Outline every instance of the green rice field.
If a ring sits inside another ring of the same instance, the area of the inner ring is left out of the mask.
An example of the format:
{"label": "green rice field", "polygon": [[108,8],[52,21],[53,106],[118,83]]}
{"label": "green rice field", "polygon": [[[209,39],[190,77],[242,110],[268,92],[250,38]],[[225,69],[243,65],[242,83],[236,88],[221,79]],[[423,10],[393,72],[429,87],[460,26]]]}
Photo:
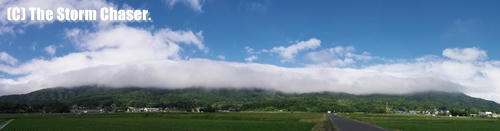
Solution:
{"label": "green rice field", "polygon": [[91,114],[85,115],[63,114],[30,114],[26,115],[22,114],[0,114],[0,120],[4,121],[10,119],[15,119],[3,129],[5,130],[28,130],[65,131],[70,130],[75,131],[98,130],[113,130],[126,131],[149,130],[212,130],[275,130],[298,131],[307,131],[312,130],[316,127],[320,126],[325,120],[324,114],[320,113],[125,113],[113,114]]}
{"label": "green rice field", "polygon": [[344,117],[365,122],[366,123],[373,124],[390,130],[413,131],[489,131],[500,130],[500,118],[482,118],[460,117],[436,116],[421,115],[395,114],[375,114],[353,113],[350,114],[338,114]]}

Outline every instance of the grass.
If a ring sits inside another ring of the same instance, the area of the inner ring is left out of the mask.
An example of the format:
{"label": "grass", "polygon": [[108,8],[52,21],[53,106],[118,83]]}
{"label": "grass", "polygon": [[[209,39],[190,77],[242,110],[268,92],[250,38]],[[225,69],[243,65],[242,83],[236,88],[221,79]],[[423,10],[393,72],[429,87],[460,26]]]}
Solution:
{"label": "grass", "polygon": [[4,123],[4,122],[8,120],[4,119],[0,119],[0,125]]}
{"label": "grass", "polygon": [[18,114],[6,114],[0,115],[0,120],[11,119],[16,119],[3,129],[7,130],[36,130],[59,131],[71,130],[75,131],[96,130],[118,130],[122,131],[151,130],[226,130],[276,130],[299,131],[311,130],[317,125],[323,122],[323,114],[319,113],[231,113],[122,113],[118,114],[97,114],[85,115],[55,114],[51,115],[41,114],[32,114],[28,115]]}
{"label": "grass", "polygon": [[378,114],[370,114],[354,113],[349,114],[339,114],[347,118],[348,118],[362,121],[382,127],[388,129],[392,130],[413,131],[427,131],[431,130],[448,131],[483,131],[500,130],[500,119],[496,118],[480,118],[460,117],[434,116],[418,115]]}

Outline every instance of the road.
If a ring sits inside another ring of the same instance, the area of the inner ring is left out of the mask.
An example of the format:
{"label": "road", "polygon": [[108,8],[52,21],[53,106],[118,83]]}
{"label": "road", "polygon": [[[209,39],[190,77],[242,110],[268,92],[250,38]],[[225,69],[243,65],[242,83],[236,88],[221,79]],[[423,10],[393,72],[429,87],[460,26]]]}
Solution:
{"label": "road", "polygon": [[5,124],[1,125],[0,126],[0,130],[1,130],[11,122],[15,119],[11,119],[9,120],[3,123]]}
{"label": "road", "polygon": [[382,128],[356,121],[348,119],[332,114],[328,114],[329,118],[332,120],[334,127],[336,130],[337,131],[388,131]]}

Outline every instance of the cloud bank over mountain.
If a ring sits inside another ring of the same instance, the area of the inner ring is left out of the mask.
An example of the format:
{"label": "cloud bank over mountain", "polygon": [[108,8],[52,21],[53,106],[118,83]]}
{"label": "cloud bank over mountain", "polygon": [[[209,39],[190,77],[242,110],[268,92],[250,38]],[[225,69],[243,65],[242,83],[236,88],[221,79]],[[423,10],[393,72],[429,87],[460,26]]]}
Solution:
{"label": "cloud bank over mountain", "polygon": [[[76,28],[66,29],[63,43],[73,44],[76,49],[66,53],[64,49],[55,45],[45,46],[45,53],[51,57],[37,57],[26,60],[19,59],[8,50],[0,50],[0,72],[9,76],[0,75],[0,95],[26,93],[41,89],[55,87],[68,87],[84,85],[98,85],[116,87],[135,86],[142,87],[175,88],[197,87],[216,88],[226,87],[231,88],[242,88],[253,87],[270,89],[288,92],[308,92],[327,91],[363,94],[381,93],[386,94],[401,94],[428,91],[439,91],[462,92],[475,97],[483,98],[500,102],[500,61],[488,59],[487,51],[477,47],[451,47],[444,49],[440,55],[427,54],[421,57],[406,59],[392,59],[380,57],[363,51],[359,51],[353,46],[337,46],[329,48],[319,48],[325,45],[320,38],[314,37],[303,39],[298,39],[288,45],[276,46],[258,50],[249,47],[245,47],[248,57],[240,62],[235,62],[230,59],[230,55],[219,55],[218,59],[196,58],[187,59],[181,52],[189,47],[206,54],[211,52],[210,47],[204,44],[204,33],[200,30],[176,30],[171,28],[145,27],[135,27],[122,23],[110,23],[101,22],[92,24],[91,29],[85,28]],[[96,9],[102,7],[118,7],[114,4],[103,0],[69,0],[65,1],[51,0],[42,1],[36,0],[13,0],[0,2],[0,10],[13,6],[37,6],[48,9],[63,7],[79,9]],[[0,14],[0,35],[11,34],[23,34],[25,29],[31,26],[37,26],[41,28],[51,22],[41,23],[30,23],[24,22],[14,23],[6,21],[4,14]],[[167,6],[181,5],[187,6],[199,14],[203,14],[205,0],[165,0]],[[276,57],[280,63],[301,63],[297,59],[301,53],[305,54],[305,58],[313,63],[303,63],[301,67],[289,67],[257,62],[265,57]],[[131,8],[125,4],[121,6]]]}
{"label": "cloud bank over mountain", "polygon": [[[181,88],[197,86],[209,88],[218,88],[223,87],[238,88],[255,87],[271,89],[287,92],[305,92],[328,91],[362,94],[382,93],[387,94],[401,94],[428,91],[439,91],[462,92],[470,95],[500,102],[500,97],[496,94],[500,93],[500,61],[487,60],[486,51],[476,47],[468,48],[450,48],[444,50],[442,56],[428,56],[396,62],[392,61],[355,68],[348,65],[359,60],[369,60],[374,57],[366,53],[359,54],[355,53],[353,47],[337,47],[325,50],[313,51],[306,57],[311,58],[321,66],[308,66],[291,68],[267,64],[231,62],[199,58],[183,59],[179,52],[184,47],[193,46],[202,51],[208,49],[203,43],[203,37],[201,31],[182,30],[175,30],[164,28],[152,30],[118,24],[99,29],[94,32],[76,28],[67,31],[66,38],[74,43],[80,50],[61,56],[55,56],[51,58],[36,58],[23,63],[16,63],[16,59],[6,53],[2,53],[2,64],[0,64],[0,71],[13,75],[21,76],[16,78],[0,78],[1,90],[1,95],[23,93],[53,87],[67,87],[94,84],[115,87],[135,86],[144,87],[173,88]],[[299,50],[292,45],[287,48],[282,47],[279,53],[284,54],[276,57],[291,56]],[[300,41],[298,45],[305,45],[309,48],[314,48],[319,45],[320,40],[313,38],[307,41]],[[326,63],[336,63],[340,56],[345,57],[341,66]],[[344,62],[348,59],[353,62]]]}

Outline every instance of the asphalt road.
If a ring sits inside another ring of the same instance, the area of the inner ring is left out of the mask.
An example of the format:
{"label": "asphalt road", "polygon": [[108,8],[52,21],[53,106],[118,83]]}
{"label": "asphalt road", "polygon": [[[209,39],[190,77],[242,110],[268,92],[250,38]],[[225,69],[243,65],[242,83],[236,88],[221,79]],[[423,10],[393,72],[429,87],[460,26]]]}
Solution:
{"label": "asphalt road", "polygon": [[356,121],[348,119],[332,114],[328,114],[329,118],[332,120],[334,127],[336,130],[337,131],[388,131],[382,128]]}

